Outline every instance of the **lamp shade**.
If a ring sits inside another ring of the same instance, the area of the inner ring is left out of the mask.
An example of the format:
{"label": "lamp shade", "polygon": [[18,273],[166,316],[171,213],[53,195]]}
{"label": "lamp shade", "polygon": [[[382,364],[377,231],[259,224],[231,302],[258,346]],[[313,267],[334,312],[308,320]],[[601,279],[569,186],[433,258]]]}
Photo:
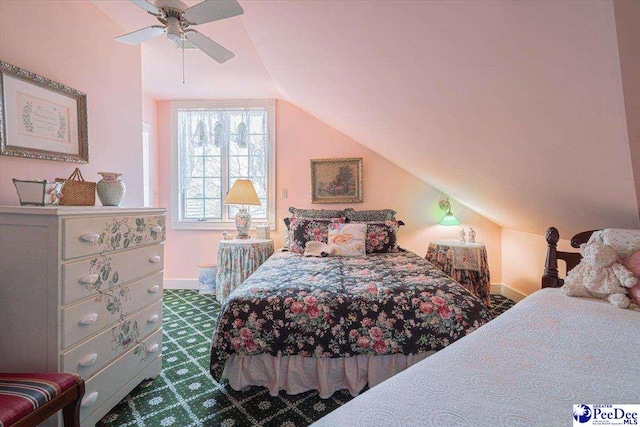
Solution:
{"label": "lamp shade", "polygon": [[450,213],[449,213],[441,220],[440,225],[449,226],[461,225],[459,221],[455,216]]}
{"label": "lamp shade", "polygon": [[247,179],[237,179],[234,183],[231,189],[228,193],[224,201],[224,205],[262,205],[251,181]]}

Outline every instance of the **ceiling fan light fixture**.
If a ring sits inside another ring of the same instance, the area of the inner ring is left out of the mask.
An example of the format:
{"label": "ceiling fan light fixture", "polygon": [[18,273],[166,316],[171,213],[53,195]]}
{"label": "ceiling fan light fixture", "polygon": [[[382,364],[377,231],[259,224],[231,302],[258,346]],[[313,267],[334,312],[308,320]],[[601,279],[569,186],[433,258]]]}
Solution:
{"label": "ceiling fan light fixture", "polygon": [[183,31],[180,25],[178,18],[174,17],[167,17],[167,35],[169,39],[175,42],[181,41],[183,37]]}

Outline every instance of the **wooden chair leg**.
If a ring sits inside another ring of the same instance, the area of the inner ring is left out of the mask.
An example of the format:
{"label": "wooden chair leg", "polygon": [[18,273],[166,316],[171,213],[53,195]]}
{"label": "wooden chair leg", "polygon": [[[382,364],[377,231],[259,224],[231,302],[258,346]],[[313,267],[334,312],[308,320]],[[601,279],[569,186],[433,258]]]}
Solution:
{"label": "wooden chair leg", "polygon": [[76,387],[77,387],[77,398],[71,402],[63,408],[63,415],[64,427],[80,427],[80,414],[81,402],[85,392],[84,380],[80,380]]}

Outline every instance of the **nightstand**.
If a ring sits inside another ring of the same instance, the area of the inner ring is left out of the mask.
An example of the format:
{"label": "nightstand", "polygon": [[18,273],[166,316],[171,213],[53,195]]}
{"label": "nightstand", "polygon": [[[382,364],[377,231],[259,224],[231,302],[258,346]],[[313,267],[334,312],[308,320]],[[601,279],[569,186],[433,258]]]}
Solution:
{"label": "nightstand", "polygon": [[490,276],[485,245],[481,243],[468,243],[462,244],[456,240],[439,240],[430,242],[427,253],[425,258],[436,267],[458,282],[488,305],[490,304]]}
{"label": "nightstand", "polygon": [[251,238],[249,239],[243,239],[221,240],[219,245],[217,259],[216,292],[216,299],[222,304],[230,293],[239,286],[265,261],[274,253],[274,244],[272,239],[261,239]]}

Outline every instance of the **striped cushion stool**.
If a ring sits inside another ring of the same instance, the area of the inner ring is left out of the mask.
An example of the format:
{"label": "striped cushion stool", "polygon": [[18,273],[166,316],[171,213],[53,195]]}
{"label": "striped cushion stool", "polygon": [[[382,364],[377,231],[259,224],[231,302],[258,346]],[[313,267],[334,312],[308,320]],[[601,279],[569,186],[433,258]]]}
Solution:
{"label": "striped cushion stool", "polygon": [[0,373],[0,427],[18,426],[36,426],[62,409],[65,427],[79,427],[80,402],[84,393],[84,381],[74,374],[60,373]]}

